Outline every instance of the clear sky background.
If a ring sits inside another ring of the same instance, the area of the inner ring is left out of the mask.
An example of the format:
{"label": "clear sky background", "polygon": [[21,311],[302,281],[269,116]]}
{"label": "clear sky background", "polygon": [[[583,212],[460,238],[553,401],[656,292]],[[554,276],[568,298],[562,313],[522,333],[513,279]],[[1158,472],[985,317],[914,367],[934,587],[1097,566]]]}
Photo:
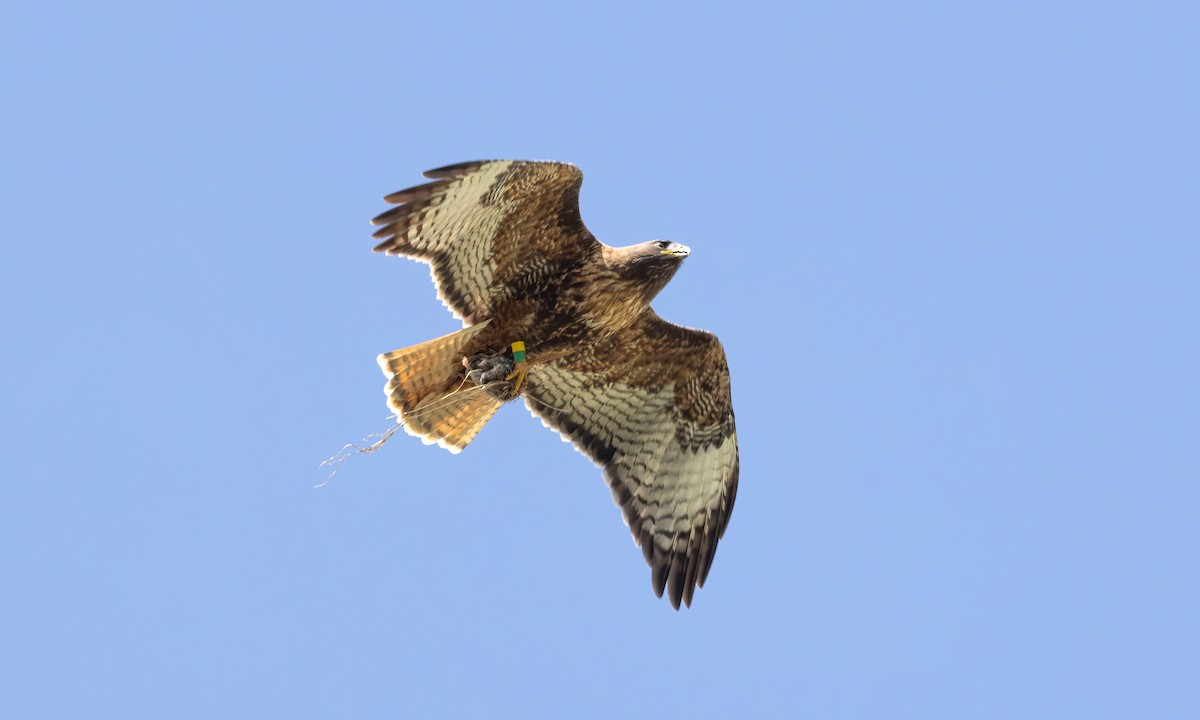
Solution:
{"label": "clear sky background", "polygon": [[[68,3],[6,1],[0,9],[0,210],[5,490],[0,505],[0,714],[4,717],[433,717],[1200,718],[1200,322],[1200,7],[1195,2],[694,4],[442,3]],[[583,215],[592,232],[612,246],[668,237],[694,252],[654,306],[668,320],[716,331],[728,351],[743,459],[739,500],[705,589],[679,614],[652,594],[647,570],[596,469],[514,403],[459,457],[400,434],[374,455],[353,457],[326,486],[320,460],[389,424],[375,355],[455,330],[421,264],[373,254],[368,220],[429,167],[487,157],[563,159],[584,169]]]}

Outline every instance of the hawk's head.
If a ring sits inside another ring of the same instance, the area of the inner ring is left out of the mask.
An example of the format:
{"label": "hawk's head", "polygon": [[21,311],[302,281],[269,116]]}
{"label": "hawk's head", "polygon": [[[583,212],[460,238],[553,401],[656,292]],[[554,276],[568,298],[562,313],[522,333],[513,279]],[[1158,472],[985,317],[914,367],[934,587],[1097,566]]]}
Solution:
{"label": "hawk's head", "polygon": [[690,254],[690,248],[681,244],[666,240],[655,240],[617,249],[624,264],[631,270],[639,268],[646,270],[651,268],[664,269],[669,268],[669,272],[673,274],[682,260]]}
{"label": "hawk's head", "polygon": [[690,253],[690,248],[684,245],[675,242],[664,240],[655,240],[634,247],[645,248],[644,252],[650,255],[667,256],[675,260],[681,260],[687,257]]}
{"label": "hawk's head", "polygon": [[655,240],[636,245],[611,249],[610,260],[610,267],[615,267],[622,277],[632,282],[641,289],[643,298],[647,303],[662,290],[690,252],[689,248],[681,244],[665,240]]}

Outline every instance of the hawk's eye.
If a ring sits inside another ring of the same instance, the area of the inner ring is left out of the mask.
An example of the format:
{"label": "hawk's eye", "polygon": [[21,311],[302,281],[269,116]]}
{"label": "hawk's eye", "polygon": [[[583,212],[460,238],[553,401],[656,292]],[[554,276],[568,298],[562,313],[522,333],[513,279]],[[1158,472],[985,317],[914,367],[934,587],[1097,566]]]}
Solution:
{"label": "hawk's eye", "polygon": [[655,246],[661,249],[665,249],[671,244],[667,241],[661,240],[659,241],[655,241]]}

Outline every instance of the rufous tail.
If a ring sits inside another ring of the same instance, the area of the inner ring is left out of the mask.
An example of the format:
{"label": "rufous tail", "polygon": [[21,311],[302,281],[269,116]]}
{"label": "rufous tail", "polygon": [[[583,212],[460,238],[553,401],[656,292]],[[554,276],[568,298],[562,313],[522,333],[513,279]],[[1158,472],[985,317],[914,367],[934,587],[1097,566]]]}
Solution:
{"label": "rufous tail", "polygon": [[469,381],[464,383],[463,347],[487,325],[487,321],[412,347],[381,354],[377,362],[389,380],[385,387],[389,405],[397,414],[407,433],[420,437],[426,445],[436,443],[453,453],[459,453],[477,434],[503,403],[487,394],[481,387]]}

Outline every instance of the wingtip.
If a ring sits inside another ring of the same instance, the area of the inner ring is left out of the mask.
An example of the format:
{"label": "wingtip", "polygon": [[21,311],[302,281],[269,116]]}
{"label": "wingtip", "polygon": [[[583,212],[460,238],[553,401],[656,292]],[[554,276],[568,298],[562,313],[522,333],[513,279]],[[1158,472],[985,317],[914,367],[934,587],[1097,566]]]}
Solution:
{"label": "wingtip", "polygon": [[434,179],[441,179],[454,176],[477,168],[497,160],[478,160],[456,163],[424,171],[422,175],[427,178]]}
{"label": "wingtip", "polygon": [[652,573],[651,577],[652,583],[652,590],[657,598],[662,598],[666,585],[666,576],[667,566],[660,565],[652,568]]}

